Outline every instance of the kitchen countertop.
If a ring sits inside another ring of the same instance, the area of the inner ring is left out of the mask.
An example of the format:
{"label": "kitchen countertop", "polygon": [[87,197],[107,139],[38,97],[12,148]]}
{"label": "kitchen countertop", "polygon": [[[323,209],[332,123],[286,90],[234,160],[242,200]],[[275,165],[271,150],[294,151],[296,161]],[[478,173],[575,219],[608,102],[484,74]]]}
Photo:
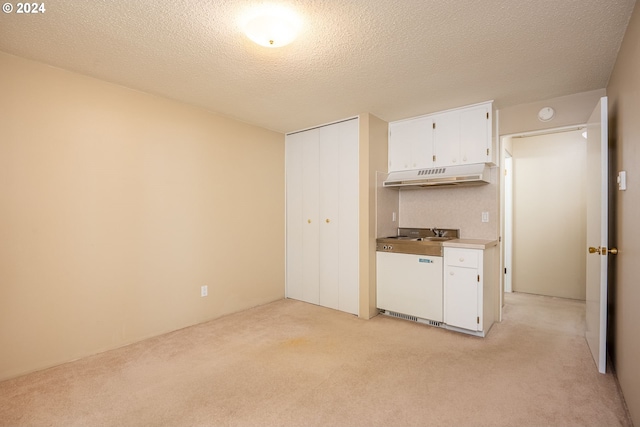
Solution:
{"label": "kitchen countertop", "polygon": [[469,239],[454,239],[443,242],[443,247],[465,248],[470,249],[479,249],[483,250],[498,245],[498,240]]}

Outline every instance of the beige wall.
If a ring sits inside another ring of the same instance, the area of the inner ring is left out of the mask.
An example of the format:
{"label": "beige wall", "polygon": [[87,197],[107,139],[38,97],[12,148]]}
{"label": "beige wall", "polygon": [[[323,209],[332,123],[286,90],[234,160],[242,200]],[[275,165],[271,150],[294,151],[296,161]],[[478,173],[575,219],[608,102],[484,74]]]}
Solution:
{"label": "beige wall", "polygon": [[586,142],[579,131],[560,133],[512,139],[513,173],[513,291],[584,300],[586,288],[586,262],[584,251],[586,243]]}
{"label": "beige wall", "polygon": [[[112,348],[284,297],[284,136],[168,100],[0,53],[0,296],[0,380]],[[209,285],[209,297],[200,298],[200,285]]]}
{"label": "beige wall", "polygon": [[376,197],[378,172],[386,170],[388,149],[388,123],[368,113],[360,115],[360,172],[361,193],[360,216],[360,236],[367,236],[361,238],[360,251],[360,317],[368,319],[377,314],[376,301],[376,255],[375,251],[376,245]]}
{"label": "beige wall", "polygon": [[[606,94],[604,89],[589,91],[526,104],[522,104],[505,108],[499,110],[499,135],[505,135],[583,124],[587,121],[599,99]],[[554,108],[555,112],[554,118],[546,123],[538,120],[537,115],[540,109],[547,106]]]}
{"label": "beige wall", "polygon": [[[400,203],[399,227],[444,228],[460,228],[462,238],[494,240],[498,238],[499,218],[498,168],[494,166],[491,170],[491,183],[486,185],[454,188],[440,187],[412,190],[400,190]],[[489,222],[485,223],[481,221],[484,211],[489,212]]]}
{"label": "beige wall", "polygon": [[614,185],[612,191],[615,209],[613,216],[617,225],[611,243],[619,249],[619,254],[615,257],[610,257],[615,269],[615,280],[610,293],[610,301],[613,305],[610,310],[610,350],[623,394],[635,425],[640,425],[640,287],[639,283],[640,271],[640,223],[637,216],[640,211],[640,5],[636,4],[607,89],[609,101],[610,127],[610,138],[616,148],[612,155],[615,164],[611,167],[611,179],[615,182],[616,171],[627,170],[628,187],[627,191],[618,191]]}

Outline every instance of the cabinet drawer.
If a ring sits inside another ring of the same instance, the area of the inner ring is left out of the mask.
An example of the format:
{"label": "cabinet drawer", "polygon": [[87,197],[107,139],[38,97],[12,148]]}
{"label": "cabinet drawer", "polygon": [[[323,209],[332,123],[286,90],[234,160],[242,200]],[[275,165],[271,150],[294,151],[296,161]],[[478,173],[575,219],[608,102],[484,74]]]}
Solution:
{"label": "cabinet drawer", "polygon": [[446,265],[450,266],[472,268],[478,268],[479,262],[479,254],[477,250],[469,249],[445,248],[445,260]]}

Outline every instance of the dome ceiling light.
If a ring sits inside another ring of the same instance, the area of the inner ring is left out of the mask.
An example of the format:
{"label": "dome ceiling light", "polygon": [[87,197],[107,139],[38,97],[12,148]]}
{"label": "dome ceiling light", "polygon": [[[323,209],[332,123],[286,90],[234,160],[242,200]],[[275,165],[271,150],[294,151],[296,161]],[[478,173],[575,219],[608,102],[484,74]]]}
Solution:
{"label": "dome ceiling light", "polygon": [[552,120],[555,114],[555,110],[553,108],[549,107],[543,107],[538,113],[538,119],[543,122],[546,122]]}
{"label": "dome ceiling light", "polygon": [[242,28],[247,36],[256,43],[262,46],[273,48],[284,46],[290,43],[296,38],[301,26],[301,19],[292,11],[281,6],[269,5],[265,5],[252,10],[243,20]]}

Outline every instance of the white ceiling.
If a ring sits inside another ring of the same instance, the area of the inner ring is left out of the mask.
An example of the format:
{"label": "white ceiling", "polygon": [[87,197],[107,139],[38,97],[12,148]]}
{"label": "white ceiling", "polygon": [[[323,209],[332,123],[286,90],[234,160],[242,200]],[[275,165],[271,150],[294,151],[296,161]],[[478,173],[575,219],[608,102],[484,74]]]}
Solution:
{"label": "white ceiling", "polygon": [[238,19],[256,0],[158,0],[154,1],[90,0],[45,0],[46,13],[37,15],[0,14],[0,50],[133,88],[198,105],[230,117],[285,133],[368,111],[388,121],[493,99],[500,108],[605,87],[636,0],[282,0],[305,19],[301,35],[291,45],[277,49],[263,48],[250,42],[240,31]]}

